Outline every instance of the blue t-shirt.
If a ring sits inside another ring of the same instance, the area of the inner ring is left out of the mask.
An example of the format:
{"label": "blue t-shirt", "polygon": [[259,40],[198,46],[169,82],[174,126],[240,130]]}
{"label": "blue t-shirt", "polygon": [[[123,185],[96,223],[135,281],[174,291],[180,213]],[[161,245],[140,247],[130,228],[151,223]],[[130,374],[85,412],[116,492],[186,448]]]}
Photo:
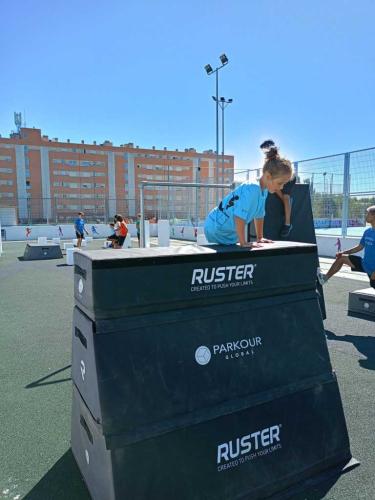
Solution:
{"label": "blue t-shirt", "polygon": [[84,230],[84,224],[85,224],[83,219],[79,218],[77,218],[75,222],[75,226],[77,231],[82,234],[83,234]]}
{"label": "blue t-shirt", "polygon": [[362,265],[367,274],[371,275],[370,274],[375,271],[375,230],[371,227],[366,230],[361,238],[360,243],[364,248],[364,256],[362,260]]}
{"label": "blue t-shirt", "polygon": [[246,182],[238,187],[224,198],[221,203],[210,212],[207,217],[204,226],[205,236],[210,243],[229,244],[235,244],[239,241],[236,229],[234,217],[242,218],[247,224],[255,218],[263,218],[265,214],[265,204],[268,193],[267,189],[262,190],[259,184],[253,184]]}

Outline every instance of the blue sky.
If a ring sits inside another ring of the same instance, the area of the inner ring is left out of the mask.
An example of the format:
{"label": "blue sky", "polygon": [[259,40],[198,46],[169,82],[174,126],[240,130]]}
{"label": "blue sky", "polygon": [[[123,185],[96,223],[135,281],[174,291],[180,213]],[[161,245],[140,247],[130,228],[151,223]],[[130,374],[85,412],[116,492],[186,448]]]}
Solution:
{"label": "blue sky", "polygon": [[372,0],[262,0],[203,1],[131,0],[99,2],[66,0],[52,5],[50,1],[26,0],[13,2],[1,0],[2,28],[0,32],[0,133],[7,136],[13,127],[13,111],[26,112],[26,126],[36,126],[51,137],[89,142],[110,139],[116,144],[134,142],[142,147],[195,148],[200,151],[215,147],[215,107],[211,97],[215,91],[215,80],[204,72],[204,64],[219,65],[219,54],[225,52],[231,62],[220,72],[220,95],[235,100],[226,111],[226,153],[235,154],[236,169],[256,168],[262,160],[258,145],[264,138],[275,138],[284,154],[295,160],[375,146],[375,30],[373,24],[375,4]]}

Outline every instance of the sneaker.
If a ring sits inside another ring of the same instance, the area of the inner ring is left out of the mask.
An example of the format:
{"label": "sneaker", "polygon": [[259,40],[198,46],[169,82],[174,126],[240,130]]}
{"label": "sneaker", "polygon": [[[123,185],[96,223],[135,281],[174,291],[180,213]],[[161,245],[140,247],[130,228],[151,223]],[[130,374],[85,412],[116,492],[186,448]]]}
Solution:
{"label": "sneaker", "polygon": [[323,286],[326,282],[327,281],[324,274],[322,273],[320,268],[317,268],[317,278],[319,283]]}
{"label": "sneaker", "polygon": [[284,238],[288,237],[293,227],[291,224],[289,225],[284,224],[280,232],[280,235],[283,239]]}

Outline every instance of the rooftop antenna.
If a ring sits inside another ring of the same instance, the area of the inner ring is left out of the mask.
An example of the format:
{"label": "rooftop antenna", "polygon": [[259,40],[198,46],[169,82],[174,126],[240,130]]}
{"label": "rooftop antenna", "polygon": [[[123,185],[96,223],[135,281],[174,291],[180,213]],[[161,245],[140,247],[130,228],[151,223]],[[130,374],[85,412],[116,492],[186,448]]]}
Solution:
{"label": "rooftop antenna", "polygon": [[14,112],[14,122],[17,128],[17,133],[20,133],[20,129],[22,126],[22,116],[21,112]]}

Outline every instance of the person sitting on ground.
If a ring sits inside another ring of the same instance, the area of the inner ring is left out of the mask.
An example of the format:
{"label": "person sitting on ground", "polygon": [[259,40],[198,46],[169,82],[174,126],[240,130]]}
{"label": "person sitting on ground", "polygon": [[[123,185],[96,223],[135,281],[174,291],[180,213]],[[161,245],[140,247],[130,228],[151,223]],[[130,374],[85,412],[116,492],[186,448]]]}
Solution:
{"label": "person sitting on ground", "polygon": [[[268,192],[273,193],[280,189],[291,179],[292,169],[290,161],[280,157],[278,150],[273,141],[267,140],[260,147],[266,154],[262,176],[257,183],[244,182],[224,198],[220,204],[209,213],[205,221],[204,230],[208,242],[229,245],[239,243],[242,247],[262,246],[258,243],[273,243],[263,237],[263,226],[265,211],[265,204]],[[257,237],[257,244],[247,242],[245,236],[245,226],[253,220]]]}
{"label": "person sitting on ground", "polygon": [[116,233],[114,228],[115,224],[114,223],[110,223],[109,226],[111,227],[112,233],[111,235],[107,237],[107,241],[110,241],[112,247],[114,246],[114,242],[118,240],[117,239]]}
{"label": "person sitting on ground", "polygon": [[[371,224],[371,227],[365,230],[361,239],[359,245],[343,252],[336,253],[336,259],[329,270],[325,275],[320,274],[318,277],[321,284],[325,283],[345,265],[351,267],[352,271],[365,273],[369,276],[371,288],[375,288],[375,205],[367,207],[366,220],[367,223]],[[352,255],[362,250],[364,248],[364,257]]]}
{"label": "person sitting on ground", "polygon": [[117,214],[116,219],[116,225],[115,223],[114,228],[116,235],[117,239],[114,242],[114,248],[122,248],[128,232],[128,229],[126,225],[122,216]]}
{"label": "person sitting on ground", "polygon": [[81,244],[83,239],[85,238],[84,233],[89,234],[87,230],[85,228],[85,222],[83,218],[84,214],[83,212],[79,212],[78,214],[78,218],[75,220],[75,224],[74,225],[77,239],[77,243],[76,247],[81,249]]}

